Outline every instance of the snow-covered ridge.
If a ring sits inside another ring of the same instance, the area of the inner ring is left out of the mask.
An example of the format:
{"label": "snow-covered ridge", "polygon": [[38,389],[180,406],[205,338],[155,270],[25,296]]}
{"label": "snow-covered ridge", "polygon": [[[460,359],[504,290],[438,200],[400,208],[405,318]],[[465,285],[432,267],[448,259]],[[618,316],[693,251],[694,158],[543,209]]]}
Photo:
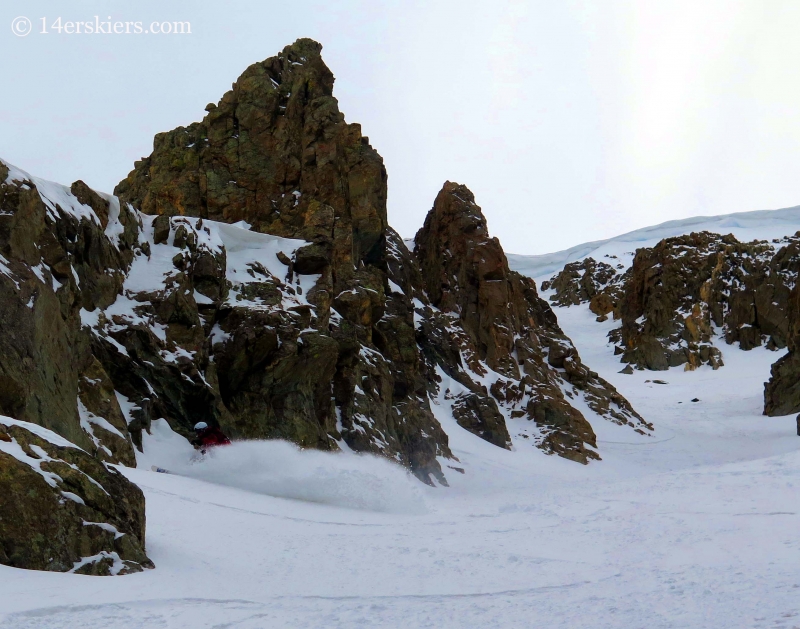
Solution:
{"label": "snow-covered ridge", "polygon": [[[29,173],[0,158],[0,163],[8,169],[8,175],[3,183],[9,184],[14,183],[29,182],[34,185],[41,199],[48,209],[48,213],[53,220],[58,220],[58,207],[63,212],[80,220],[87,220],[100,226],[101,221],[93,209],[89,206],[80,202],[68,186],[33,176]],[[125,229],[119,219],[120,207],[118,198],[111,194],[95,191],[98,195],[109,203],[108,214],[108,223],[104,231],[109,240],[119,249],[119,238]],[[22,188],[27,189],[28,185],[23,183]]]}
{"label": "snow-covered ridge", "polygon": [[[34,184],[42,200],[45,204],[54,220],[58,219],[56,204],[65,212],[74,216],[79,219],[83,218],[100,224],[100,220],[89,206],[80,203],[67,186],[35,177],[4,160],[0,158],[0,162],[8,168],[8,175],[3,183],[7,183],[28,181]],[[110,195],[103,195],[106,199],[110,201]]]}
{"label": "snow-covered ridge", "polygon": [[32,423],[14,419],[6,416],[0,415],[0,424],[8,427],[17,426],[25,429],[40,438],[56,446],[69,448],[80,449],[76,445],[50,430],[41,426]]}
{"label": "snow-covered ridge", "polygon": [[[286,238],[250,231],[247,223],[231,224],[190,217],[175,217],[173,222],[187,226],[198,239],[199,246],[217,254],[226,254],[226,276],[234,286],[255,281],[254,265],[259,265],[275,277],[282,278],[286,273],[286,268],[276,257],[279,252],[291,257],[297,249],[309,243],[303,240]],[[143,214],[133,207],[128,208],[137,218],[141,227],[140,242],[148,241],[156,255],[135,259],[126,281],[125,292],[136,292],[162,290],[164,280],[174,269],[172,259],[179,249],[170,242],[157,246],[153,241],[153,222],[156,217]],[[32,182],[53,220],[58,220],[59,210],[76,218],[100,224],[100,220],[92,208],[80,202],[67,186],[36,177],[1,158],[0,162],[9,170],[4,183]],[[117,246],[123,227],[119,221],[120,206],[118,198],[111,194],[95,191],[109,203],[109,222],[104,234]],[[297,276],[296,283],[301,289],[290,305],[306,305],[306,300],[300,296],[314,285],[317,275]],[[4,260],[0,255],[0,266]]]}
{"label": "snow-covered ridge", "polygon": [[800,205],[790,208],[737,213],[715,216],[701,216],[667,222],[657,225],[636,230],[608,239],[584,243],[562,251],[539,255],[507,254],[509,265],[515,271],[538,280],[545,279],[562,269],[566,264],[590,257],[601,260],[605,257],[616,256],[615,264],[629,266],[636,248],[651,247],[663,239],[701,231],[708,231],[721,234],[732,234],[741,241],[770,240],[794,234],[800,229]]}

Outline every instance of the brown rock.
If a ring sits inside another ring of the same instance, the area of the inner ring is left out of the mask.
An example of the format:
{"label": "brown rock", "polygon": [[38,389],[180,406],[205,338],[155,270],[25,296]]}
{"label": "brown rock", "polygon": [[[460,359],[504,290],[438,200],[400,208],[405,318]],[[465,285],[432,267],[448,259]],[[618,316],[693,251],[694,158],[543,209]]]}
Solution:
{"label": "brown rock", "polygon": [[598,293],[592,297],[589,303],[589,307],[592,312],[600,317],[604,316],[610,313],[614,310],[615,304],[611,297],[606,293]]}
{"label": "brown rock", "polygon": [[[205,307],[203,331],[207,334],[215,323],[232,339],[212,346],[210,354],[200,348],[193,362],[199,374],[214,370],[221,391],[205,388],[203,416],[240,437],[280,437],[321,448],[334,448],[341,438],[353,449],[383,454],[409,465],[422,480],[444,479],[436,456],[450,456],[446,437],[429,409],[421,356],[413,339],[413,305],[405,293],[386,297],[392,254],[387,253],[386,174],[382,160],[355,124],[347,124],[332,93],[334,78],[321,59],[321,45],[303,38],[274,57],[250,66],[201,122],[156,136],[153,154],[142,160],[116,190],[121,199],[150,214],[157,214],[154,244],[169,242],[166,217],[182,215],[227,222],[247,221],[255,231],[309,241],[281,262],[289,267],[285,278],[268,278],[266,273],[242,289],[241,298],[260,301],[276,311],[268,315],[222,304]],[[195,418],[189,413],[188,392],[177,395],[172,377],[152,378],[146,362],[134,360],[135,365],[116,373],[121,387],[137,381],[135,396],[147,426],[144,381],[153,384],[174,428],[186,434]],[[297,275],[320,275],[307,297],[312,306],[303,322],[278,311],[282,296],[299,289],[281,284],[295,281]],[[249,346],[262,325],[274,326],[280,349],[260,358],[258,348]],[[190,284],[179,283],[178,295],[190,294],[197,275],[193,243],[187,243],[190,259],[180,261]],[[148,339],[152,351],[136,353],[157,366],[158,339]],[[166,296],[156,296],[157,319],[164,321]],[[130,351],[138,336],[115,337]],[[299,338],[299,331],[309,327],[319,332]],[[394,250],[403,257],[405,246],[400,239]],[[199,291],[218,302],[212,280],[212,291]],[[176,245],[185,242],[175,234]]]}
{"label": "brown rock", "polygon": [[79,202],[92,208],[92,209],[98,217],[103,230],[107,227],[109,218],[109,202],[93,190],[89,188],[85,182],[78,180],[71,185],[71,193],[77,198]]}
{"label": "brown rock", "polygon": [[14,446],[6,450],[0,447],[0,547],[0,563],[18,568],[100,575],[126,574],[154,566],[145,553],[145,520],[144,499],[141,490],[114,469],[106,467],[93,457],[50,432],[33,425],[0,417],[0,441]]}
{"label": "brown rock", "polygon": [[550,297],[550,301],[557,306],[566,306],[577,305],[599,299],[598,306],[598,311],[592,310],[597,316],[611,313],[620,296],[625,276],[609,263],[595,261],[592,257],[588,257],[578,262],[569,263],[557,274],[542,285],[543,290],[553,290],[554,294]]}
{"label": "brown rock", "polygon": [[681,365],[689,372],[706,363],[715,369],[723,366],[721,352],[711,343],[716,329],[721,329],[726,342],[748,350],[765,343],[770,350],[785,347],[790,334],[787,305],[791,288],[800,269],[800,238],[796,236],[776,240],[771,244],[764,241],[741,243],[733,237],[703,232],[663,240],[654,247],[638,249],[630,269],[621,274],[622,265],[614,266],[588,258],[567,265],[547,283],[554,291],[551,301],[562,306],[588,302],[598,321],[606,321],[610,312],[622,325],[608,334],[615,346],[615,354],[622,354],[622,361],[647,369],[662,370]]}
{"label": "brown rock", "polygon": [[[511,444],[507,421],[527,417],[538,425],[537,446],[583,463],[597,457],[592,427],[570,402],[577,397],[608,421],[650,429],[620,394],[585,366],[530,280],[510,271],[500,244],[488,236],[485,220],[467,188],[448,183],[440,193],[411,253],[386,221],[387,180],[383,162],[356,125],[346,123],[332,94],[333,76],[320,57],[321,45],[300,39],[276,56],[249,67],[202,121],[155,136],[153,154],[143,159],[117,188],[121,207],[76,182],[73,192],[100,217],[102,225],[45,208],[32,186],[3,186],[3,207],[14,211],[0,216],[0,249],[20,278],[0,276],[10,292],[0,318],[24,314],[0,340],[0,409],[50,425],[102,459],[132,462],[128,438],[139,447],[152,419],[164,417],[176,432],[188,436],[197,420],[220,426],[234,438],[285,438],[309,448],[335,449],[345,444],[354,450],[384,455],[409,467],[422,481],[446,483],[438,458],[452,458],[447,436],[432,412],[430,398],[444,403],[460,425],[501,448]],[[283,242],[277,269],[273,255],[232,268],[228,256],[242,260],[220,244],[222,227],[208,222],[247,223],[257,232],[306,241],[299,246]],[[600,263],[590,276],[610,286],[618,280]],[[14,354],[37,356],[37,361],[13,363]],[[36,290],[33,317],[22,311]],[[38,396],[45,400],[44,411],[29,404]],[[31,268],[41,263],[44,282]],[[126,280],[132,260],[139,266]],[[454,393],[441,384],[450,377]]]}
{"label": "brown rock", "polygon": [[300,272],[316,273],[327,264],[332,264],[336,291],[342,290],[359,263],[378,263],[382,259],[386,226],[386,173],[381,158],[361,134],[359,125],[346,123],[332,94],[334,76],[321,59],[321,44],[302,38],[276,56],[249,67],[201,122],[156,136],[153,155],[143,159],[114,192],[123,200],[149,214],[198,216],[224,222],[246,221],[258,232],[308,240],[318,246],[299,256]]}
{"label": "brown rock", "polygon": [[[94,439],[81,424],[78,406],[80,376],[94,370],[88,335],[81,324],[81,309],[89,311],[112,304],[120,287],[129,259],[125,248],[130,234],[125,227],[119,249],[110,242],[98,222],[74,215],[64,208],[46,206],[32,182],[17,181],[0,184],[0,250],[8,263],[9,273],[0,273],[0,414],[47,427],[88,451],[103,447],[109,449],[108,461],[133,461],[133,452],[124,423],[119,428],[120,435],[103,434]],[[80,182],[72,185],[88,203],[99,204],[102,199]],[[106,419],[96,404],[93,408],[99,423]],[[127,214],[118,219],[132,222]]]}
{"label": "brown rock", "polygon": [[[471,192],[463,185],[446,182],[415,241],[415,255],[419,261],[422,280],[432,307],[423,310],[419,342],[436,365],[471,393],[454,396],[453,412],[462,426],[495,444],[510,443],[506,426],[501,431],[498,416],[518,416],[521,410],[537,424],[541,432],[537,445],[545,450],[584,463],[597,457],[595,436],[589,423],[569,402],[562,391],[563,384],[572,389],[569,395],[581,395],[594,411],[614,422],[645,426],[643,421],[611,386],[585,367],[571,342],[563,334],[551,309],[539,298],[533,281],[510,270],[504,253],[497,239],[490,238],[484,217]],[[488,392],[480,381],[487,378],[495,380]]]}
{"label": "brown rock", "polygon": [[779,416],[794,413],[800,411],[800,291],[796,283],[790,296],[786,313],[791,323],[789,341],[788,339],[789,352],[771,366],[771,379],[765,384],[765,402],[764,415]]}

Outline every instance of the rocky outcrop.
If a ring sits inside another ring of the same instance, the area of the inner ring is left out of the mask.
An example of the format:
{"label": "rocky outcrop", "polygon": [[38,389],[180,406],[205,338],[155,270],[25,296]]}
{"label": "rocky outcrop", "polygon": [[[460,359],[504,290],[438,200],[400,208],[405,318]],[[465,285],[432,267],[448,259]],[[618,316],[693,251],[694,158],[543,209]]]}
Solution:
{"label": "rocky outcrop", "polygon": [[622,297],[623,289],[623,274],[619,271],[624,268],[622,264],[609,264],[589,257],[580,261],[567,264],[559,273],[549,280],[542,282],[542,291],[554,291],[550,301],[555,305],[562,307],[589,303],[592,311],[600,317],[613,312]]}
{"label": "rocky outcrop", "polygon": [[[241,438],[287,438],[304,445],[335,450],[342,442],[353,449],[386,455],[410,466],[421,479],[443,478],[437,456],[450,456],[446,437],[430,411],[421,374],[421,355],[413,342],[413,308],[407,295],[389,291],[386,208],[387,178],[382,160],[355,123],[347,125],[332,94],[333,76],[320,57],[321,46],[310,40],[299,40],[275,57],[249,67],[217,105],[209,105],[204,121],[156,137],[153,154],[142,160],[116,190],[122,201],[158,217],[155,221],[171,246],[180,220],[189,237],[178,239],[187,251],[185,269],[174,272],[176,294],[193,294],[196,276],[192,233],[203,226],[191,217],[233,223],[244,221],[253,231],[299,240],[282,254],[275,273],[252,267],[253,278],[227,296],[224,284],[215,287],[202,307],[206,327],[187,321],[183,325],[202,332],[185,351],[194,352],[190,368],[205,378],[207,392],[178,393],[180,399],[194,400],[205,409],[203,416]],[[141,376],[138,391],[128,390],[145,427],[149,417],[164,416],[184,434],[196,415],[187,413],[184,402],[163,402],[176,396],[147,376],[150,366],[134,359]],[[232,276],[221,253],[206,263],[223,282]],[[150,395],[145,381],[152,385],[160,401],[171,406],[168,413],[147,411]],[[153,322],[170,327],[158,311],[161,307],[151,299]],[[203,337],[219,330],[202,350]],[[267,268],[277,262],[272,251]]]}
{"label": "rocky outcrop", "polygon": [[[3,164],[0,182],[0,413],[51,429],[87,451],[93,452],[106,461],[134,464],[133,448],[107,372],[91,353],[91,335],[82,326],[82,313],[108,307],[116,300],[132,255],[130,248],[138,228],[135,217],[77,182],[72,187],[89,205],[84,204],[68,188],[36,179]],[[106,218],[104,227],[97,213]]]}
{"label": "rocky outcrop", "polygon": [[503,449],[524,438],[545,450],[583,463],[597,457],[595,435],[583,411],[645,433],[651,428],[610,385],[585,366],[531,280],[510,271],[500,243],[488,236],[485,219],[467,188],[447,182],[417,237],[414,252],[386,223],[387,176],[381,159],[357,125],[346,123],[332,94],[333,76],[323,62],[317,42],[300,40],[274,57],[249,67],[202,121],[155,137],[153,153],[139,162],[110,198],[77,181],[69,190],[4,165],[0,222],[0,288],[7,292],[0,313],[10,323],[0,331],[0,409],[8,415],[48,427],[103,460],[132,464],[152,421],[163,417],[176,432],[187,437],[198,420],[220,427],[234,439],[281,438],[311,448],[371,452],[396,460],[425,482],[446,484],[440,461],[454,458],[442,422],[450,421]]}
{"label": "rocky outcrop", "polygon": [[568,265],[547,284],[554,292],[551,300],[560,306],[587,302],[600,319],[611,313],[622,324],[609,335],[623,361],[642,369],[663,370],[682,364],[688,371],[706,363],[716,369],[723,365],[721,353],[714,343],[716,335],[746,351],[761,344],[773,349],[785,348],[791,335],[788,311],[789,296],[800,268],[798,249],[800,238],[793,236],[771,242],[761,241],[742,243],[732,236],[701,232],[662,240],[655,247],[638,249],[628,270],[621,264],[612,266],[589,259]]}
{"label": "rocky outcrop", "polygon": [[98,575],[120,575],[154,567],[145,553],[145,521],[144,498],[140,489],[111,467],[50,431],[33,424],[0,417],[0,559],[0,564],[21,568]]}
{"label": "rocky outcrop", "polygon": [[[163,416],[184,435],[197,414],[240,438],[283,437],[310,447],[351,449],[382,454],[407,464],[421,479],[445,481],[436,457],[450,457],[447,437],[432,411],[429,398],[438,394],[437,369],[460,374],[461,353],[476,347],[472,367],[480,371],[479,360],[518,383],[522,376],[509,354],[515,341],[487,321],[499,320],[505,297],[490,280],[481,286],[480,311],[454,329],[451,308],[426,278],[430,256],[418,260],[386,223],[387,178],[381,159],[355,125],[346,123],[332,94],[333,77],[320,57],[321,45],[301,39],[275,57],[251,66],[201,122],[156,137],[153,154],[142,160],[116,190],[123,203],[155,216],[149,257],[181,258],[166,274],[178,295],[202,295],[201,318],[181,324],[202,332],[188,344],[171,331],[177,322],[163,319],[165,292],[154,287],[134,298],[152,326],[162,327],[186,357],[179,388],[205,387],[204,391],[173,392],[175,377],[149,374],[155,364],[167,374],[171,369],[151,350],[144,361],[135,357],[117,378],[123,393],[134,405],[132,426],[145,428],[150,418]],[[460,425],[503,448],[512,443],[503,409],[525,416],[528,397],[505,380],[495,383],[496,396],[464,373],[459,379],[467,389],[454,396],[451,411]],[[534,407],[546,434],[543,447],[584,461],[592,455],[582,444],[595,442],[587,421],[567,403],[549,366],[528,377],[549,380]],[[198,230],[216,229],[208,220],[244,224],[254,231],[271,235],[277,244],[269,257],[231,270],[229,243],[206,255],[205,287],[197,287],[196,251],[203,239]],[[575,360],[572,379],[596,388],[590,396],[615,421],[639,425],[640,420],[620,397]],[[444,251],[449,245],[443,232],[422,236],[421,251]],[[132,357],[131,326],[107,331]],[[519,293],[536,291],[518,276],[510,289]],[[553,353],[559,370],[574,348]],[[162,352],[154,329],[147,342]],[[201,400],[195,413],[187,413],[189,400]],[[108,357],[103,363],[128,364],[128,360]],[[161,250],[177,243],[185,253]],[[508,271],[501,248],[496,259]],[[296,240],[279,244],[274,236]],[[196,309],[188,298],[187,314]]]}
{"label": "rocky outcrop", "polygon": [[[393,456],[428,479],[425,466],[446,452],[446,437],[431,415],[418,372],[413,372],[420,357],[416,346],[397,336],[410,315],[395,311],[405,303],[397,297],[387,301],[387,310],[370,332],[375,342],[357,335],[358,290],[338,297],[333,307],[323,309],[312,303],[314,292],[325,279],[324,274],[302,275],[292,271],[303,241],[281,238],[201,219],[142,215],[141,254],[135,257],[119,298],[111,307],[93,314],[94,352],[107,367],[129,416],[129,429],[137,441],[152,419],[165,417],[174,429],[188,437],[196,420],[219,425],[234,438],[284,438],[309,448],[335,449],[344,446]],[[402,408],[415,405],[422,410],[416,415]],[[412,441],[419,431],[419,443]]]}
{"label": "rocky outcrop", "polygon": [[[293,269],[300,274],[330,273],[329,286],[335,292],[316,296],[320,304],[361,281],[370,284],[369,267],[385,268],[385,248],[387,177],[383,161],[356,124],[347,124],[332,93],[334,77],[321,58],[321,44],[302,38],[276,56],[250,66],[216,105],[207,105],[207,116],[200,122],[155,136],[153,154],[136,163],[135,168],[114,193],[146,214],[201,217],[227,223],[246,222],[256,231],[310,242],[297,255]],[[380,307],[380,300],[375,298],[374,307]]]}
{"label": "rocky outcrop", "polygon": [[788,303],[786,315],[790,322],[788,341],[788,353],[771,366],[771,379],[765,384],[765,400],[764,415],[775,416],[800,413],[800,289],[795,281]]}
{"label": "rocky outcrop", "polygon": [[485,219],[471,192],[463,185],[447,182],[437,197],[422,229],[416,235],[414,252],[419,263],[424,289],[430,305],[420,308],[420,343],[433,363],[462,387],[460,391],[450,391],[453,415],[461,426],[502,447],[510,445],[507,427],[512,420],[522,417],[535,423],[539,430],[536,441],[541,448],[584,463],[597,456],[594,431],[583,415],[570,402],[570,398],[583,398],[594,412],[614,422],[629,425],[641,431],[651,429],[613,387],[584,365],[572,343],[562,332],[550,307],[539,297],[533,281],[509,269],[507,260],[498,240],[489,236]]}

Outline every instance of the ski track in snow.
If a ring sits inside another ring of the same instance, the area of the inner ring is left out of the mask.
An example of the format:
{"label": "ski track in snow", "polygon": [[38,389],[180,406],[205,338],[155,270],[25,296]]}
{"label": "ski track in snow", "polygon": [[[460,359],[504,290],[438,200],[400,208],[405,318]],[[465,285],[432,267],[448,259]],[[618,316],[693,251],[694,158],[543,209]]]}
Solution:
{"label": "ski track in snow", "polygon": [[[442,419],[460,463],[442,461],[467,470],[464,476],[445,466],[451,489],[420,487],[427,513],[388,513],[288,499],[182,476],[158,474],[140,469],[125,472],[146,491],[148,510],[148,552],[158,568],[141,574],[115,578],[41,573],[0,567],[1,629],[167,627],[171,628],[352,627],[574,627],[667,628],[800,627],[800,501],[800,439],[794,435],[794,417],[767,418],[760,415],[762,382],[778,354],[759,349],[748,352],[722,345],[726,366],[719,370],[619,373],[620,366],[587,308],[559,309],[559,319],[590,365],[617,386],[656,427],[654,438],[643,438],[608,422],[595,421],[603,461],[584,466],[545,455],[520,439],[512,453],[491,446]],[[159,457],[179,456],[162,430]],[[667,386],[643,382],[656,377],[668,381]]]}
{"label": "ski track in snow", "polygon": [[[155,422],[137,469],[123,471],[146,492],[148,551],[157,569],[123,577],[97,577],[16,570],[0,565],[0,629],[188,628],[353,627],[534,627],[654,629],[800,628],[800,442],[793,417],[762,417],[763,383],[779,353],[759,348],[748,352],[720,343],[726,366],[718,370],[618,373],[622,367],[605,336],[615,322],[598,323],[585,305],[556,309],[560,324],[575,343],[585,363],[617,387],[655,428],[654,436],[642,436],[590,414],[603,460],[584,466],[542,453],[521,436],[531,424],[522,419],[509,422],[516,448],[508,453],[457,427],[441,397],[433,407],[460,461],[441,460],[451,488],[430,488],[410,481],[405,471],[373,458],[300,451],[285,444],[242,444],[196,465],[191,462],[194,451],[161,420]],[[669,224],[545,259],[512,257],[512,265],[543,278],[566,257],[614,255],[624,264],[634,248],[687,227]],[[689,224],[744,236],[763,230],[763,214]],[[800,209],[773,216],[776,236],[791,233],[786,224],[800,224]],[[159,474],[148,471],[153,463],[179,473]]]}

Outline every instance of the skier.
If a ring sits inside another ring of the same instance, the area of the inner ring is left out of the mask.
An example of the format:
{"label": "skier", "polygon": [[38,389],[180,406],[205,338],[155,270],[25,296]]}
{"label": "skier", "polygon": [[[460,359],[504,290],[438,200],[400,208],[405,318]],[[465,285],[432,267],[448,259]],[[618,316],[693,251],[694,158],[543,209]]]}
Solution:
{"label": "skier", "polygon": [[211,448],[224,445],[229,445],[232,441],[217,427],[209,427],[206,422],[198,422],[194,427],[196,437],[190,443],[204,455]]}

